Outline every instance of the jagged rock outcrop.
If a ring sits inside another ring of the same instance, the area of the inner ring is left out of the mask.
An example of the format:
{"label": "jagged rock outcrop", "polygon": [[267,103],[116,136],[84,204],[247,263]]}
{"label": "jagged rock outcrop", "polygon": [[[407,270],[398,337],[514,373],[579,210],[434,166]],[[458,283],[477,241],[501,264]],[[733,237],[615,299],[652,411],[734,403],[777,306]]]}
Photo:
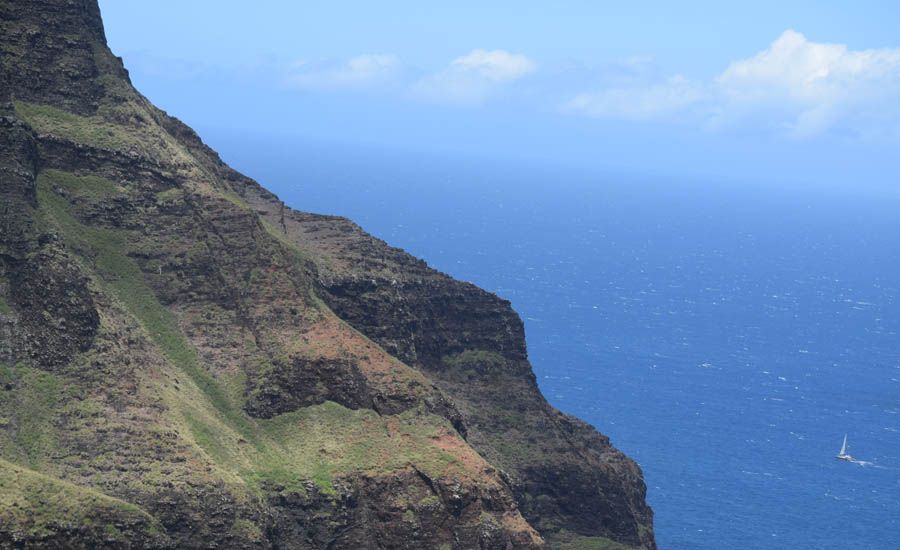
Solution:
{"label": "jagged rock outcrop", "polygon": [[405,362],[424,371],[462,411],[469,444],[508,474],[524,516],[542,533],[552,535],[561,529],[589,536],[605,536],[634,546],[652,544],[652,514],[645,502],[645,489],[640,469],[588,424],[554,410],[541,395],[527,359],[523,324],[507,302],[468,283],[457,281],[428,267],[423,262],[368,235],[349,220],[290,211],[285,214],[277,200],[248,192],[246,197],[272,224],[278,218],[288,236],[319,262],[317,271],[324,299],[338,315]]}
{"label": "jagged rock outcrop", "polygon": [[255,182],[230,169],[188,127],[157,109],[133,89],[121,61],[108,50],[96,0],[0,0],[0,359],[0,547],[89,548],[529,548],[609,544],[655,549],[640,469],[590,426],[556,411],[542,397],[528,363],[522,324],[507,302],[472,285],[455,281],[367,234],[346,219],[294,212]]}

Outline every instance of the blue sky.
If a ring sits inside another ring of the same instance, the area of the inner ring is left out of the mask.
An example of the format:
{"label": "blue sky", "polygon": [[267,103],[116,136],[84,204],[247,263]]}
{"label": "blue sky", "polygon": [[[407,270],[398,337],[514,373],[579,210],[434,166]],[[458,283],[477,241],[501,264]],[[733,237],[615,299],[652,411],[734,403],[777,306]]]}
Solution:
{"label": "blue sky", "polygon": [[418,2],[296,2],[162,1],[142,3],[101,1],[110,44],[124,58],[137,86],[155,102],[215,140],[216,135],[279,136],[291,139],[374,145],[391,149],[441,151],[522,161],[531,160],[623,172],[721,180],[864,188],[896,188],[900,171],[893,157],[900,144],[900,6],[894,2],[756,2],[743,6],[707,1],[556,2],[457,2],[434,5]]}

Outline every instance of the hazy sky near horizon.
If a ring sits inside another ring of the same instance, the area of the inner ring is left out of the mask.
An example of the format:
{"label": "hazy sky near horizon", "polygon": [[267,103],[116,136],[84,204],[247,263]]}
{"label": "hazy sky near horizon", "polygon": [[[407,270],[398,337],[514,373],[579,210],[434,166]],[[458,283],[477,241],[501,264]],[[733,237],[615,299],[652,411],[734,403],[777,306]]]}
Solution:
{"label": "hazy sky near horizon", "polygon": [[207,135],[281,136],[289,138],[520,159],[642,174],[847,187],[900,188],[900,168],[896,159],[900,136],[900,4],[888,1],[759,1],[747,6],[707,1],[590,2],[585,0],[427,3],[413,2],[240,2],[201,0],[135,3],[100,0],[113,52],[124,57],[136,86],[152,100]]}

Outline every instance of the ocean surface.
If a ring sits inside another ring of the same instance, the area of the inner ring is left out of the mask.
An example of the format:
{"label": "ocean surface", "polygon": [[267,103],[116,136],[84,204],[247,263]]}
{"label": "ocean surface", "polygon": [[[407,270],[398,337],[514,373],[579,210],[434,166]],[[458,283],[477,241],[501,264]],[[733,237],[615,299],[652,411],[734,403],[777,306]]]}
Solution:
{"label": "ocean surface", "polygon": [[[214,136],[212,142],[226,160],[279,194],[292,208],[348,216],[375,235],[428,261],[431,266],[508,298],[525,321],[530,355],[542,389],[553,405],[592,423],[643,467],[661,550],[782,549],[897,550],[900,538],[900,200],[887,195],[821,189],[685,182],[586,174],[511,162],[507,164]],[[858,464],[834,460],[845,433]]]}

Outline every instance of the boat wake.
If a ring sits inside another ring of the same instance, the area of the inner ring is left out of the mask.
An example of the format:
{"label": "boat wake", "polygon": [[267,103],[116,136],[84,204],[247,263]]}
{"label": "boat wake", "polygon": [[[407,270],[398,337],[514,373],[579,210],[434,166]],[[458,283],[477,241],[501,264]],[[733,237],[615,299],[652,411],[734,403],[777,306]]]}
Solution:
{"label": "boat wake", "polygon": [[860,466],[884,470],[891,470],[895,471],[900,470],[900,468],[886,466],[882,465],[869,461],[868,461],[854,459],[848,462],[856,464]]}

